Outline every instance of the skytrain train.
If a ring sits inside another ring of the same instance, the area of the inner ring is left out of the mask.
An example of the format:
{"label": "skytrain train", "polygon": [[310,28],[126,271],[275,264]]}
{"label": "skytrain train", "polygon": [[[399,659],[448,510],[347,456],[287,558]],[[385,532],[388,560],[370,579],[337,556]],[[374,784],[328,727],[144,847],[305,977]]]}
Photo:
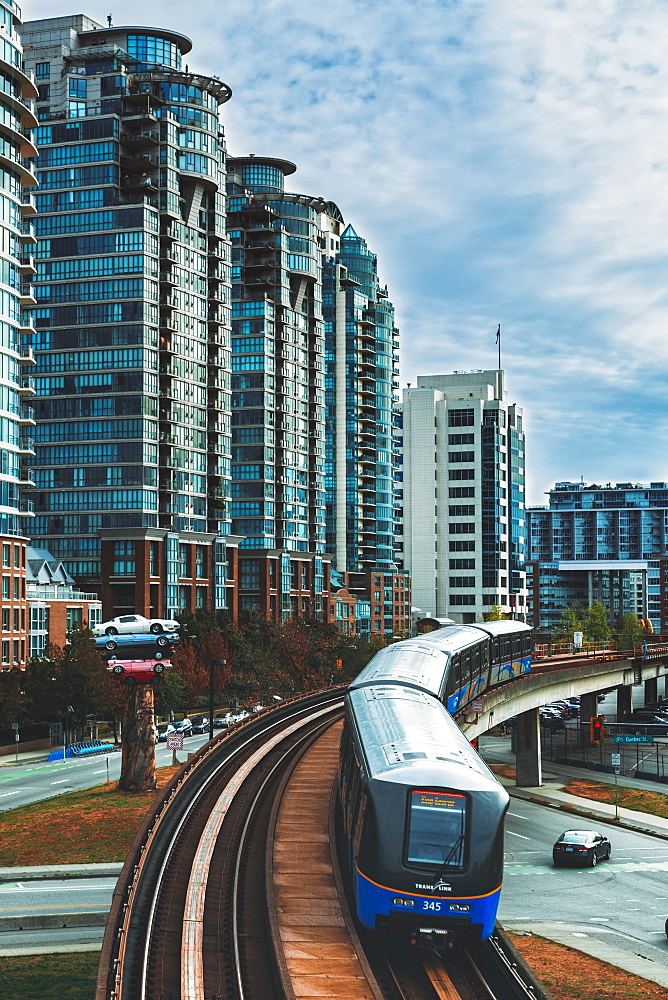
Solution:
{"label": "skytrain train", "polygon": [[352,683],[346,696],[345,719],[340,748],[339,803],[347,871],[360,923],[372,930],[395,925],[413,936],[460,933],[485,939],[493,932],[501,889],[503,861],[503,822],[510,797],[465,738],[450,715],[488,687],[500,684],[531,670],[531,629],[521,623],[505,621],[471,626],[454,626],[395,644],[379,652]]}

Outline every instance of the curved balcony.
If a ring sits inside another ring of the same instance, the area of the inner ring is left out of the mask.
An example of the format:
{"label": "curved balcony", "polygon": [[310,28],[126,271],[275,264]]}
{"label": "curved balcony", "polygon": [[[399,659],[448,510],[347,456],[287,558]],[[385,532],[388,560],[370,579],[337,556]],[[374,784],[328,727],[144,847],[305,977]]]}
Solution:
{"label": "curved balcony", "polygon": [[34,81],[34,75],[31,71],[27,71],[19,66],[0,58],[0,69],[12,76],[20,83],[22,91],[22,97],[30,99],[37,99],[39,95],[37,87]]}
{"label": "curved balcony", "polygon": [[21,156],[12,157],[0,152],[0,165],[9,170],[15,172],[19,177],[22,188],[37,187],[38,185],[37,178],[33,172],[32,165],[28,167]]}

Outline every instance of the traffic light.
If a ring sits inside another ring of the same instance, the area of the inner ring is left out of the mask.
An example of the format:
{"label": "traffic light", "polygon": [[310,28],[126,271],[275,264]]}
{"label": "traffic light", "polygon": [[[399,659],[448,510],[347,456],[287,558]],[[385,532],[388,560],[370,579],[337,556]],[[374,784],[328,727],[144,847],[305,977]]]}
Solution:
{"label": "traffic light", "polygon": [[605,730],[604,717],[602,716],[590,717],[590,743],[599,744],[604,742]]}

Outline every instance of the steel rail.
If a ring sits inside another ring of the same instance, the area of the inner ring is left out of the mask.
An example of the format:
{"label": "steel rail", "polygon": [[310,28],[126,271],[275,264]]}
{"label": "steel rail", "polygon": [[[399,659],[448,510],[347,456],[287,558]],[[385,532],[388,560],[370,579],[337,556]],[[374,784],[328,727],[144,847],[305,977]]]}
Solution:
{"label": "steel rail", "polygon": [[[232,924],[233,928],[233,943],[237,984],[240,1000],[246,1000],[246,995],[242,979],[241,958],[239,944],[239,905],[240,891],[239,886],[241,873],[242,853],[245,842],[255,811],[266,788],[275,775],[284,767],[285,762],[289,759],[295,758],[295,766],[307,748],[311,746],[314,738],[324,729],[331,725],[329,721],[305,733],[302,738],[302,743],[291,746],[274,765],[258,790],[253,803],[247,814],[242,831],[237,858],[235,863]],[[278,792],[279,798],[284,790],[282,786]],[[292,773],[291,769],[288,774]]]}
{"label": "steel rail", "polygon": [[[224,732],[203,747],[182,767],[162,793],[144,822],[134,841],[114,892],[103,945],[96,995],[96,1000],[120,1000],[128,988],[131,1000],[139,995],[132,986],[125,987],[133,918],[140,890],[146,891],[147,868],[155,867],[156,855],[160,855],[158,871],[152,875],[155,885],[150,904],[151,927],[154,923],[158,886],[176,841],[189,814],[209,784],[223,768],[258,736],[259,725],[268,723],[267,715],[273,716],[269,728],[285,726],[286,717],[311,706],[341,699],[345,689],[339,688],[293,699],[251,716]],[[148,958],[145,950],[141,960],[141,997],[145,997]],[[222,750],[226,753],[222,760],[216,759],[212,772],[205,773],[214,757],[218,758]],[[168,831],[165,827],[172,827],[167,846],[160,842]]]}
{"label": "steel rail", "polygon": [[191,870],[186,897],[186,907],[183,918],[182,959],[181,964],[181,1000],[200,1000],[204,995],[203,953],[204,913],[208,870],[217,839],[230,806],[249,775],[268,753],[287,738],[318,718],[331,713],[333,709],[340,710],[341,702],[316,712],[282,729],[268,740],[245,761],[221,794],[214,807],[201,836]]}

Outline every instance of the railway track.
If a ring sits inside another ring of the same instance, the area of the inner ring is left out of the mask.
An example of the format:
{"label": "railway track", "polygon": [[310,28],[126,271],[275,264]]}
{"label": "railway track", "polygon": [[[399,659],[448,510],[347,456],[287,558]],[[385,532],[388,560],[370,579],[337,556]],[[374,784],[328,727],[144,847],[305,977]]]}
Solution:
{"label": "railway track", "polygon": [[338,996],[360,1000],[521,1000],[545,995],[501,931],[469,952],[449,950],[444,960],[430,949],[406,948],[394,941],[383,950],[376,935],[357,931],[345,898],[336,856],[333,789],[336,770],[339,726],[331,728],[341,714],[343,690],[312,695],[250,718],[205,746],[179,773],[163,794],[137,837],[116,888],[104,941],[96,1000],[293,1000],[297,996]]}
{"label": "railway track", "polygon": [[284,771],[301,746],[340,715],[343,691],[337,690],[306,697],[251,717],[205,746],[179,773],[163,794],[138,835],[116,886],[103,946],[96,1000],[208,1000],[215,997],[266,998],[276,995],[272,963],[264,960],[269,950],[262,910],[264,895],[264,865],[256,863],[264,851],[262,824],[268,822],[272,797]]}

